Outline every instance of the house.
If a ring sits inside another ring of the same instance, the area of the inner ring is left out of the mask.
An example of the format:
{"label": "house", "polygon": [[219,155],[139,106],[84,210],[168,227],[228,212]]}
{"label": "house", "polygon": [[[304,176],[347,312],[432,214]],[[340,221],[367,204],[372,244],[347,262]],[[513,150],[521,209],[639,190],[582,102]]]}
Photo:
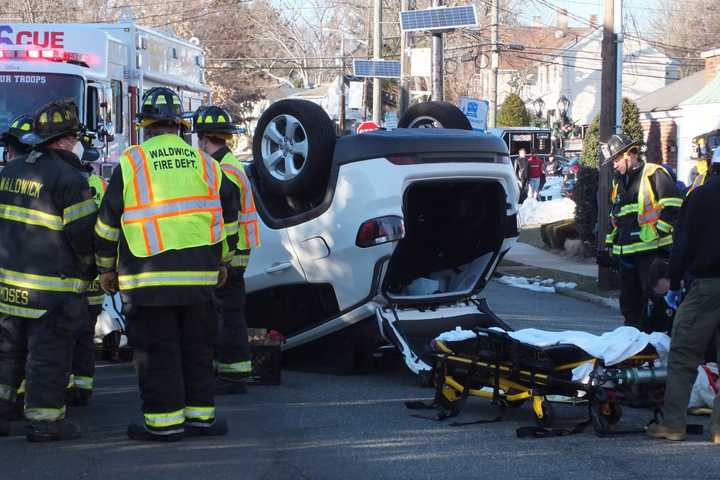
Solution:
{"label": "house", "polygon": [[677,167],[678,150],[677,139],[677,120],[682,115],[680,104],[702,89],[705,83],[705,74],[704,70],[695,73],[639,98],[636,102],[640,113],[640,117],[643,128],[648,157],[651,161],[659,163],[668,163]]}
{"label": "house", "polygon": [[[545,105],[554,106],[561,97],[566,97],[569,101],[568,117],[580,125],[589,124],[600,113],[602,69],[601,49],[603,33],[601,28],[590,29],[586,35],[561,50],[539,57],[536,76],[537,80],[528,99],[541,98]],[[622,91],[623,97],[635,100],[665,86],[679,77],[679,69],[677,63],[646,42],[638,38],[626,36],[623,45],[623,62]]]}
{"label": "house", "polygon": [[679,179],[687,182],[695,162],[691,157],[692,147],[692,139],[696,136],[720,127],[720,48],[700,54],[705,61],[705,69],[637,100],[648,148],[648,156],[659,158],[676,166]]}

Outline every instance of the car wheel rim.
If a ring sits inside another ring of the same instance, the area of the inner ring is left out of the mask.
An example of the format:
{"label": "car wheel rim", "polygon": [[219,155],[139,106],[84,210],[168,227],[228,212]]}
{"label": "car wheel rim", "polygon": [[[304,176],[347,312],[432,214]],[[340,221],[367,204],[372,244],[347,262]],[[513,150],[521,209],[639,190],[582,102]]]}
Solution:
{"label": "car wheel rim", "polygon": [[268,123],[263,132],[261,147],[262,160],[269,173],[276,179],[285,182],[293,180],[301,173],[307,162],[309,146],[307,132],[299,120],[291,115],[283,114],[275,117]]}
{"label": "car wheel rim", "polygon": [[408,128],[443,128],[443,126],[436,118],[429,116],[421,116],[414,119],[408,126]]}

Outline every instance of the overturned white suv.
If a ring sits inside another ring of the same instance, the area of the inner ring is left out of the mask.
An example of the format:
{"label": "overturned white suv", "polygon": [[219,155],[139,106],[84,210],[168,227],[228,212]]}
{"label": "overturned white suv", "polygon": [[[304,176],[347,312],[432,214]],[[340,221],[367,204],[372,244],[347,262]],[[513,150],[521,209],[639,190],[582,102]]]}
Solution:
{"label": "overturned white suv", "polygon": [[448,103],[430,102],[414,105],[399,122],[400,127],[436,127],[432,128],[401,128],[336,138],[334,126],[322,108],[308,101],[284,100],[271,105],[260,118],[253,141],[253,160],[246,165],[254,189],[262,247],[253,251],[246,275],[248,326],[278,330],[288,339],[284,349],[290,349],[359,323],[380,321],[383,335],[404,350],[407,363],[415,370],[422,368],[411,349],[421,347],[429,336],[455,326],[481,325],[491,314],[483,303],[470,299],[487,284],[499,260],[515,241],[518,190],[505,143],[498,137],[471,131],[469,123],[460,110]]}

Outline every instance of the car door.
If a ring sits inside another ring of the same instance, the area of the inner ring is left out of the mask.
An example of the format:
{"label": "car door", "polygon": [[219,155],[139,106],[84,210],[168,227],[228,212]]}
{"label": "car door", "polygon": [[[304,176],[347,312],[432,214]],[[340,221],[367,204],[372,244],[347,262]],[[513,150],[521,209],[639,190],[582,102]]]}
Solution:
{"label": "car door", "polygon": [[271,229],[259,220],[259,225],[261,244],[259,248],[253,249],[245,276],[246,286],[246,291],[250,293],[280,285],[285,285],[305,282],[306,278],[292,245],[286,229]]}

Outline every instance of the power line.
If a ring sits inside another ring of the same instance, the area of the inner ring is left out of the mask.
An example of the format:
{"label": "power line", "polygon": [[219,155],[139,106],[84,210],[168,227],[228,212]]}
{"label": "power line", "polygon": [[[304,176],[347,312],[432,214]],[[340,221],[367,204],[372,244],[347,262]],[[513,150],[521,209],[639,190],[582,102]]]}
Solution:
{"label": "power line", "polygon": [[[545,64],[551,65],[555,65],[578,69],[583,70],[595,71],[602,72],[602,68],[585,67],[581,66],[568,64],[559,62],[548,61],[529,57],[525,57],[522,55],[517,55],[518,58],[523,58],[529,60],[534,61]],[[658,76],[654,75],[633,73],[632,75],[637,77],[652,78],[667,80],[679,80],[676,78],[671,78],[664,76]]]}

